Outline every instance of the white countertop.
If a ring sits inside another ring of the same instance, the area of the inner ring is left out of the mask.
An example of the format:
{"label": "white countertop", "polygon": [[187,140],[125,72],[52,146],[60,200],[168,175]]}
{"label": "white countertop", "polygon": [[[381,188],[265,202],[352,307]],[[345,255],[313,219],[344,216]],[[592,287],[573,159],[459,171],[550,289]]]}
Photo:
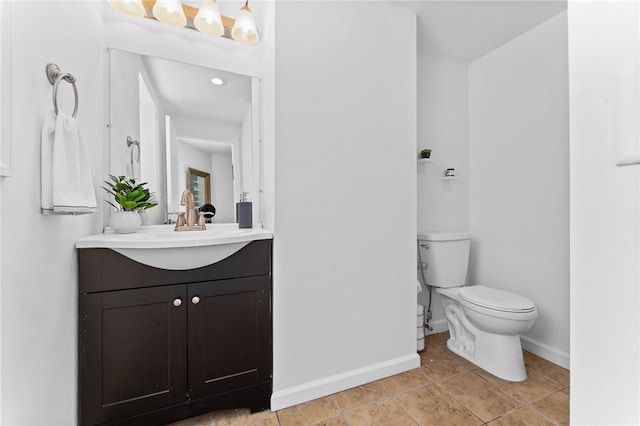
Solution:
{"label": "white countertop", "polygon": [[207,224],[207,229],[203,231],[174,231],[175,225],[154,225],[141,227],[137,232],[128,234],[116,234],[109,227],[104,233],[83,237],[76,241],[76,248],[110,248],[115,249],[122,248],[137,249],[160,248],[195,247],[254,241],[274,238],[272,232],[262,228],[253,228],[239,229],[237,224]]}
{"label": "white countertop", "polygon": [[141,227],[137,232],[128,234],[116,234],[109,228],[103,233],[80,238],[76,242],[76,248],[109,248],[131,259],[143,264],[163,269],[180,270],[198,268],[218,262],[238,251],[252,241],[273,239],[273,233],[263,228],[253,228],[239,229],[237,224],[207,224],[207,229],[203,231],[174,231],[175,225],[154,225]]}

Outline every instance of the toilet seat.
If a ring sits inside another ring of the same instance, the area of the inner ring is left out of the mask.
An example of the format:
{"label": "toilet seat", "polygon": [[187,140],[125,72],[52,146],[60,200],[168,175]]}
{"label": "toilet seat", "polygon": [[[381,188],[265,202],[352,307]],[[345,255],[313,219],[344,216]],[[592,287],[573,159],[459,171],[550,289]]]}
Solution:
{"label": "toilet seat", "polygon": [[464,287],[459,288],[458,294],[462,302],[472,309],[476,307],[482,310],[497,311],[494,316],[502,316],[498,313],[503,313],[510,317],[520,314],[528,314],[536,312],[535,304],[527,298],[510,292],[480,285]]}

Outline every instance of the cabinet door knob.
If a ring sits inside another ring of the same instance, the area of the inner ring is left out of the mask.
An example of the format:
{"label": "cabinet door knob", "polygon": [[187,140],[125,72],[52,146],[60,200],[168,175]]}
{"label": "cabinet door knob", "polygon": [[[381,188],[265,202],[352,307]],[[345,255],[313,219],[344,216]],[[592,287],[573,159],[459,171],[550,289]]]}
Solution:
{"label": "cabinet door knob", "polygon": [[177,299],[174,299],[173,304],[176,308],[177,307],[181,306],[182,302],[183,301],[179,298],[175,298]]}
{"label": "cabinet door knob", "polygon": [[194,296],[192,299],[192,303],[194,304],[198,304],[200,302],[200,298],[198,296]]}

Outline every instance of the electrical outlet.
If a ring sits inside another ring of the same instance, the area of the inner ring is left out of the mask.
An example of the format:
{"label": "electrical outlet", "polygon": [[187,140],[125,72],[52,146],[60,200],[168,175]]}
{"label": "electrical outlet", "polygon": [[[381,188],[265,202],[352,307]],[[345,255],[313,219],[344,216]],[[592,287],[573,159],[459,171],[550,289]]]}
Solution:
{"label": "electrical outlet", "polygon": [[427,311],[427,312],[426,316],[427,320],[431,320],[432,318],[432,313],[431,311]]}

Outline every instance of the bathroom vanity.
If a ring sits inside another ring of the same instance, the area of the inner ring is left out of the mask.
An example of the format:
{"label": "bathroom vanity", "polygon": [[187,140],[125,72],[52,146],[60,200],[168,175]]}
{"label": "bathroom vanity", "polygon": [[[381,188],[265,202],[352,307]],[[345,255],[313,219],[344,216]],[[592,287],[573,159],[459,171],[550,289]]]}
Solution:
{"label": "bathroom vanity", "polygon": [[[164,424],[217,409],[246,407],[254,411],[269,408],[272,389],[272,340],[271,295],[272,234],[263,230],[214,229],[200,232],[175,233],[161,227],[149,227],[148,231],[129,235],[103,234],[80,239],[77,243],[79,262],[79,422],[83,425],[119,425]],[[180,255],[197,260],[180,264]],[[160,267],[166,261],[168,268]]]}

